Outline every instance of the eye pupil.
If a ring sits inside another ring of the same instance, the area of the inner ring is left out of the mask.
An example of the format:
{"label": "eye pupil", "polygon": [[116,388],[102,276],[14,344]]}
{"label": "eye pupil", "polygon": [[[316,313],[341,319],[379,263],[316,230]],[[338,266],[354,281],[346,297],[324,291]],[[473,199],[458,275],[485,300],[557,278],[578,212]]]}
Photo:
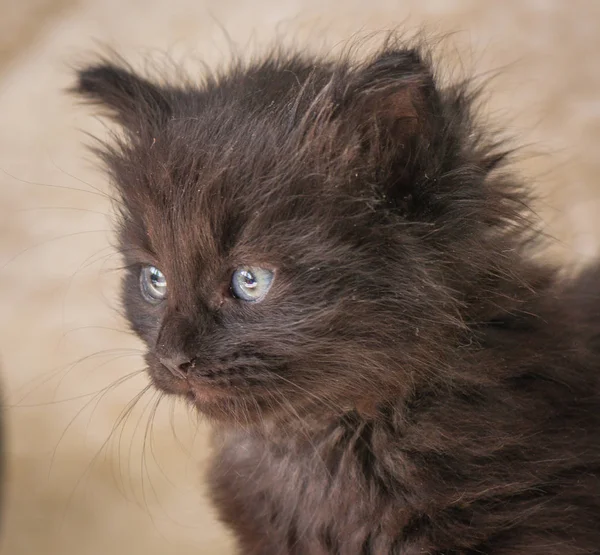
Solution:
{"label": "eye pupil", "polygon": [[257,286],[257,282],[251,272],[247,271],[244,271],[240,272],[244,279],[244,285],[249,288],[254,288]]}
{"label": "eye pupil", "polygon": [[151,280],[154,285],[160,285],[162,282],[161,276],[157,270],[155,269],[154,269],[151,275]]}

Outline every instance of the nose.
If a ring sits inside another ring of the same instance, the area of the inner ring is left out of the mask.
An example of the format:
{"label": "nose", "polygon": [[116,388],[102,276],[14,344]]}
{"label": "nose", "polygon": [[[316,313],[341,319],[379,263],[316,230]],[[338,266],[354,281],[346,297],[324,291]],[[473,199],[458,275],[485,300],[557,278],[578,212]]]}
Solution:
{"label": "nose", "polygon": [[162,365],[166,367],[176,378],[185,378],[188,372],[195,364],[195,358],[190,358],[183,355],[158,355],[158,358]]}
{"label": "nose", "polygon": [[194,340],[198,333],[198,326],[177,311],[168,311],[165,315],[154,346],[154,354],[162,364],[175,377],[181,379],[185,378],[196,362],[196,349]]}

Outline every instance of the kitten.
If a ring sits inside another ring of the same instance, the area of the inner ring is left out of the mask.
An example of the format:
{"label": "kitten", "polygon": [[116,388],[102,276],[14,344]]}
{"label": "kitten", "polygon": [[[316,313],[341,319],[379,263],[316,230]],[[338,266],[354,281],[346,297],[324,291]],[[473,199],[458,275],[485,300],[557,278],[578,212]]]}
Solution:
{"label": "kitten", "polygon": [[122,297],[131,326],[146,343],[148,372],[157,389],[185,398],[215,422],[217,451],[209,481],[222,519],[233,528],[243,555],[400,554],[570,555],[600,553],[600,270],[593,268],[572,281],[559,280],[555,270],[532,260],[528,253],[536,237],[526,188],[507,169],[508,153],[473,120],[474,95],[467,86],[441,86],[425,53],[390,41],[373,57],[358,64],[345,57],[330,60],[277,50],[259,60],[205,78],[200,85],[151,82],[119,61],[102,60],[80,71],[74,91],[115,119],[122,131],[99,150],[122,201],[119,239],[127,266]]}

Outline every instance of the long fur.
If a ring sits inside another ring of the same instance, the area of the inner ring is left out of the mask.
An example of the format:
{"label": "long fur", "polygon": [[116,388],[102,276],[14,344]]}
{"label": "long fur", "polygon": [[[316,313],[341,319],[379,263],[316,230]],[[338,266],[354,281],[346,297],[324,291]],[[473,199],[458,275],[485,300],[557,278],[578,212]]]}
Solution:
{"label": "long fur", "polygon": [[[99,150],[121,199],[120,237],[127,268],[122,296],[131,325],[148,346],[148,371],[157,388],[184,396],[215,422],[216,454],[209,482],[220,514],[237,535],[243,555],[402,554],[574,555],[600,553],[600,269],[593,268],[568,282],[529,255],[536,236],[527,190],[510,172],[508,150],[477,125],[473,108],[476,95],[465,85],[440,84],[424,51],[389,40],[374,56],[360,62],[344,56],[328,60],[282,49],[199,82],[159,83],[141,77],[121,61],[102,60],[79,71],[75,92],[117,121],[120,130]],[[276,275],[270,292],[261,303],[245,304],[229,295],[233,269],[246,264],[270,267]],[[169,282],[167,300],[149,305],[140,294],[139,274],[148,263],[161,269]],[[162,362],[186,360],[185,375],[170,372]]]}

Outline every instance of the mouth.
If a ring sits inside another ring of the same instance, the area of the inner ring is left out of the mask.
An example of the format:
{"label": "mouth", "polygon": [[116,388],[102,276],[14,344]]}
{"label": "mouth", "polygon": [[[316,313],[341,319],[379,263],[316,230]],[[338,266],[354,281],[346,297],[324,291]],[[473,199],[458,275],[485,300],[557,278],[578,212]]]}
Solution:
{"label": "mouth", "polygon": [[234,388],[201,381],[186,379],[186,391],[184,398],[193,408],[211,421],[221,424],[226,423],[249,424],[257,419],[258,415],[253,409],[261,410],[259,400],[250,401],[251,397],[243,394]]}
{"label": "mouth", "polygon": [[152,357],[148,361],[147,372],[154,387],[165,393],[185,400],[195,410],[212,420],[219,422],[249,423],[255,421],[258,417],[263,418],[267,413],[271,412],[269,400],[264,398],[262,383],[249,377],[246,372],[233,368],[204,369],[186,374],[175,374]]}
{"label": "mouth", "polygon": [[179,397],[188,401],[199,411],[205,413],[226,413],[229,406],[235,405],[241,396],[234,386],[218,382],[207,375],[199,375],[175,376],[164,366],[150,365],[147,370],[154,387],[167,394]]}
{"label": "mouth", "polygon": [[209,383],[197,383],[186,378],[187,390],[185,397],[196,405],[202,405],[208,403],[212,403],[229,399],[233,397],[232,393],[225,390],[225,388]]}

